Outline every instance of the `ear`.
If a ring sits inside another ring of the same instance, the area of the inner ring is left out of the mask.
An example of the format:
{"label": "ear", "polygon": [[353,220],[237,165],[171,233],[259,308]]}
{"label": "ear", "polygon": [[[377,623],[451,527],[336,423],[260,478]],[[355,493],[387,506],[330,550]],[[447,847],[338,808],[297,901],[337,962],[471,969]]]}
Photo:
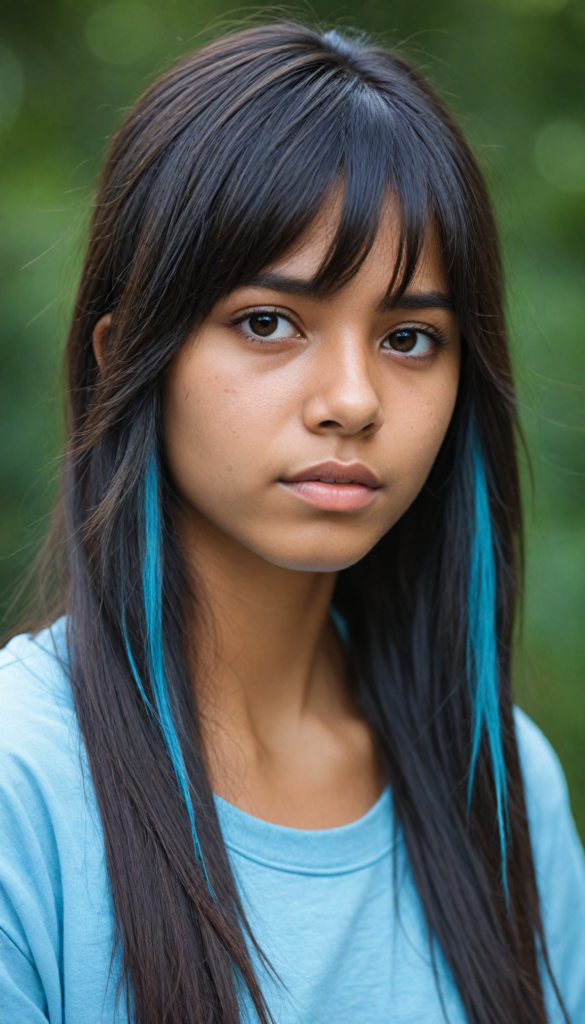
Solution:
{"label": "ear", "polygon": [[111,324],[112,314],[108,313],[100,318],[94,328],[92,336],[93,346],[94,352],[98,366],[101,371],[103,364],[103,351],[109,329]]}

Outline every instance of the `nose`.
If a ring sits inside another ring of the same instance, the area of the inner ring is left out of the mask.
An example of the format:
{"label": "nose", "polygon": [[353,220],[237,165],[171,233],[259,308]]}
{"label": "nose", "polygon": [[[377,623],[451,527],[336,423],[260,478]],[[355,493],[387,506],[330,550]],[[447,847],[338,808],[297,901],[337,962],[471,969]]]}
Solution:
{"label": "nose", "polygon": [[318,365],[312,367],[312,381],[311,396],[305,406],[305,424],[311,432],[323,433],[332,432],[349,436],[374,434],[380,429],[384,421],[383,408],[372,376],[373,370],[366,347],[360,338],[349,338],[322,352]]}

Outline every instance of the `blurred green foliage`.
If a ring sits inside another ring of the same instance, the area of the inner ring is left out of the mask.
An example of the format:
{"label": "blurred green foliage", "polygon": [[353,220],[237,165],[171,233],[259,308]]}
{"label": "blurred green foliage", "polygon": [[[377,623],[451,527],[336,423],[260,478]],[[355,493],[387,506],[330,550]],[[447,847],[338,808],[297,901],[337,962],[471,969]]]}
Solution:
{"label": "blurred green foliage", "polygon": [[[528,565],[524,634],[516,665],[518,698],[551,738],[565,766],[580,832],[585,836],[585,599],[585,291],[583,286],[585,221],[585,0],[354,0],[342,7],[330,0],[313,0],[312,7],[295,8],[299,16],[356,25],[404,48],[425,70],[454,108],[486,170],[498,212],[509,279],[510,318],[522,407],[536,483],[535,500],[527,487]],[[0,15],[0,596],[6,610],[12,588],[38,546],[55,487],[62,430],[60,359],[81,259],[92,185],[109,137],[126,109],[159,71],[221,27],[251,14],[230,8],[221,0],[149,0],[105,4],[99,0],[4,0]]]}

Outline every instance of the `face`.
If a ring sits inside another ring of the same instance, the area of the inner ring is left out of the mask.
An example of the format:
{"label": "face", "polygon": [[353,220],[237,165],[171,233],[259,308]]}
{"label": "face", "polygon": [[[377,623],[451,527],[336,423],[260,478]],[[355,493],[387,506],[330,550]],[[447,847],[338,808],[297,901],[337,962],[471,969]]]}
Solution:
{"label": "face", "polygon": [[458,385],[460,348],[458,327],[450,306],[446,280],[433,237],[429,236],[416,274],[398,308],[384,303],[397,249],[397,223],[389,205],[374,246],[355,279],[331,297],[318,297],[307,287],[321,263],[336,226],[335,210],[324,211],[297,248],[274,263],[250,286],[239,288],[221,300],[177,354],[166,379],[164,422],[167,461],[191,525],[213,529],[267,562],[296,570],[330,572],[347,567],[362,558],[405,512],[422,488],[441,445],[453,411]]}

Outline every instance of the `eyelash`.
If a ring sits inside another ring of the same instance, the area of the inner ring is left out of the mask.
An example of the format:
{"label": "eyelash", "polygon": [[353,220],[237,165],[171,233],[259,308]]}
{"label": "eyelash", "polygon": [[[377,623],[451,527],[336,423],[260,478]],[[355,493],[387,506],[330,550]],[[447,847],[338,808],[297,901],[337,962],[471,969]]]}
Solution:
{"label": "eyelash", "polygon": [[[230,325],[236,329],[245,340],[257,343],[263,347],[271,344],[275,345],[283,340],[277,338],[274,342],[269,338],[261,338],[249,333],[240,327],[248,319],[258,313],[273,313],[288,321],[300,333],[299,329],[288,312],[276,307],[269,307],[259,306],[248,310],[244,313],[230,321]],[[412,330],[425,335],[432,339],[434,346],[430,353],[423,355],[411,355],[407,353],[397,353],[402,359],[414,362],[424,362],[436,357],[436,349],[446,347],[447,341],[442,331],[435,327],[425,325],[404,323],[384,337],[383,342],[399,330]]]}
{"label": "eyelash", "polygon": [[[243,314],[230,321],[230,325],[236,329],[240,335],[248,341],[256,342],[264,347],[271,344],[276,345],[284,339],[276,339],[273,341],[270,337],[262,338],[249,333],[241,328],[241,324],[257,313],[269,313],[274,314],[288,321],[300,333],[299,329],[289,313],[277,307],[270,307],[260,306],[249,309]],[[292,338],[288,338],[284,340],[292,340]]]}
{"label": "eyelash", "polygon": [[401,353],[394,350],[394,354],[399,355],[402,359],[414,362],[424,362],[429,361],[436,357],[438,349],[446,348],[448,343],[444,334],[439,328],[426,325],[405,323],[401,325],[387,335],[383,340],[385,340],[399,331],[404,331],[411,330],[415,332],[426,336],[431,339],[433,343],[433,347],[430,352],[424,355],[412,355],[408,353]]}

